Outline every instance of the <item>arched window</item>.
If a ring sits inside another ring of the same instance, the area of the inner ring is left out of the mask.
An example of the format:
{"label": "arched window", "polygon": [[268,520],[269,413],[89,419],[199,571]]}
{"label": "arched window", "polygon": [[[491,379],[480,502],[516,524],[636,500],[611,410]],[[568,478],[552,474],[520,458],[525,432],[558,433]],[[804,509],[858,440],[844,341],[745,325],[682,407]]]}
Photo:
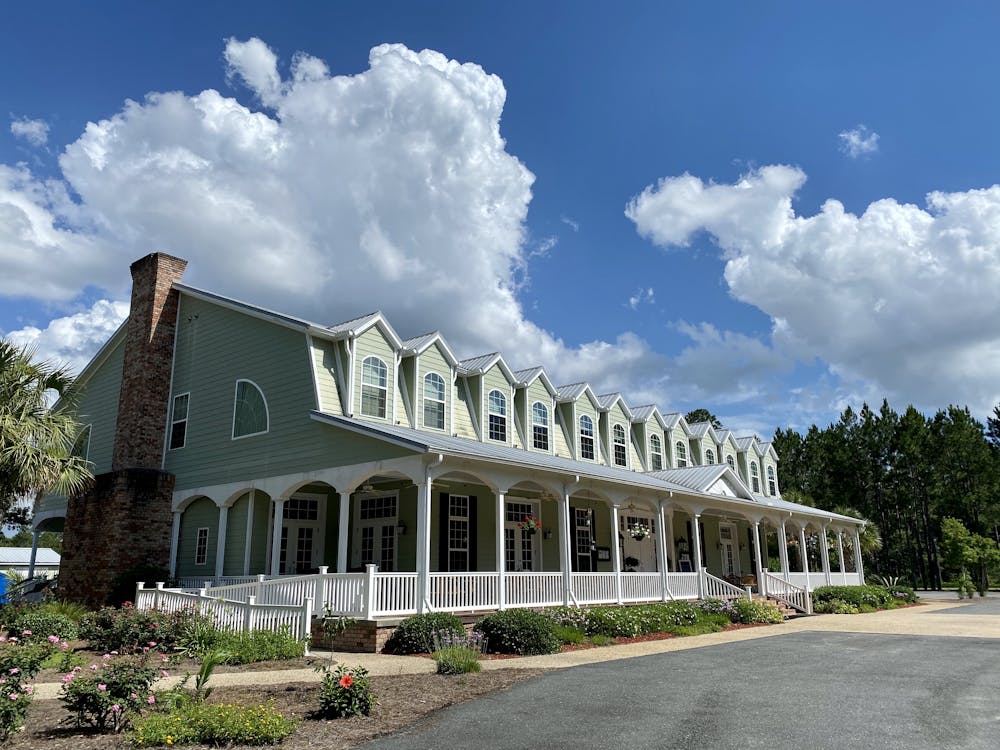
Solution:
{"label": "arched window", "polygon": [[736,466],[734,457],[731,455],[726,456],[726,460],[731,469],[736,470]]}
{"label": "arched window", "polygon": [[659,471],[663,469],[662,444],[660,437],[656,434],[650,435],[650,465],[652,471]]}
{"label": "arched window", "polygon": [[232,435],[233,439],[266,433],[269,426],[268,411],[266,401],[259,387],[249,380],[238,380],[236,384]]}
{"label": "arched window", "polygon": [[542,402],[535,402],[532,406],[532,444],[535,449],[549,451],[549,432],[548,409]]}
{"label": "arched window", "polygon": [[776,481],[774,467],[769,465],[767,468],[768,490],[771,496],[776,496]]}
{"label": "arched window", "polygon": [[507,442],[507,436],[506,397],[498,390],[492,390],[488,395],[488,435],[489,439],[502,442]]}
{"label": "arched window", "polygon": [[614,462],[616,466],[627,467],[626,436],[624,428],[620,424],[615,424],[613,428],[613,436]]}
{"label": "arched window", "polygon": [[593,421],[588,415],[582,415],[579,420],[580,430],[580,453],[581,459],[594,460],[595,456],[594,435],[594,428]]}
{"label": "arched window", "polygon": [[759,472],[757,462],[752,462],[750,463],[752,491],[755,493],[759,493],[760,489]]}
{"label": "arched window", "polygon": [[433,429],[445,429],[445,380],[436,373],[429,373],[424,377],[423,400],[423,418],[424,426]]}
{"label": "arched window", "polygon": [[362,367],[361,412],[363,416],[386,418],[387,390],[387,368],[384,362],[377,357],[371,356],[364,359]]}
{"label": "arched window", "polygon": [[80,429],[74,442],[71,452],[71,456],[87,460],[89,455],[89,451],[92,427],[89,423]]}
{"label": "arched window", "polygon": [[687,453],[685,445],[682,441],[678,441],[675,446],[676,450],[676,462],[678,468],[687,466]]}
{"label": "arched window", "polygon": [[709,449],[706,452],[706,464],[711,465],[715,464],[715,455],[713,450]]}

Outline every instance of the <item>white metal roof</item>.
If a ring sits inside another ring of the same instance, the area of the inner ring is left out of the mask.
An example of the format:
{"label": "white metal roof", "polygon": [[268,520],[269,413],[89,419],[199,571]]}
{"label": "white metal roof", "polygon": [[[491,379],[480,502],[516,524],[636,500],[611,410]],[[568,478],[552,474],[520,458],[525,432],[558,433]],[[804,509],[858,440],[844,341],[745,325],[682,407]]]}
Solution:
{"label": "white metal roof", "polygon": [[[15,566],[26,566],[30,563],[31,547],[0,547],[0,568]],[[61,559],[59,554],[49,547],[38,547],[36,554],[36,565],[58,565]]]}

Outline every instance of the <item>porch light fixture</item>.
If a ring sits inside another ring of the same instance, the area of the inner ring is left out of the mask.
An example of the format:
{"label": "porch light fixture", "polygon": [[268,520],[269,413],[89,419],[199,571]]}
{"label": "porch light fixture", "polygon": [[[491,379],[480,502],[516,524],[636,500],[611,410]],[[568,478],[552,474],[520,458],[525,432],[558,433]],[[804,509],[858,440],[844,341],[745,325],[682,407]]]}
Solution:
{"label": "porch light fixture", "polygon": [[405,535],[407,526],[403,523],[398,523],[396,527],[397,533],[400,535]]}
{"label": "porch light fixture", "polygon": [[543,531],[543,538],[547,540],[551,540],[553,537],[553,532],[549,529],[547,529]]}
{"label": "porch light fixture", "polygon": [[372,492],[374,491],[374,487],[371,483],[366,483],[360,488],[362,492]]}

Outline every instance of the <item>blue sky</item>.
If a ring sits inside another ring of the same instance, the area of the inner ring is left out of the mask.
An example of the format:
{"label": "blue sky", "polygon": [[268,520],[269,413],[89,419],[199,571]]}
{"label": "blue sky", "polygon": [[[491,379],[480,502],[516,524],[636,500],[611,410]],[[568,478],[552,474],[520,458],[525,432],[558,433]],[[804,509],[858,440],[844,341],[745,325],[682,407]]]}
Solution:
{"label": "blue sky", "polygon": [[1000,210],[997,75],[1000,8],[969,2],[958,15],[931,4],[655,3],[368,3],[362,4],[63,4],[7,8],[0,41],[0,298],[0,331],[79,367],[121,319],[131,260],[156,248],[190,259],[187,282],[329,323],[381,307],[404,337],[439,327],[463,357],[500,349],[515,368],[543,364],[558,382],[587,379],[601,392],[620,389],[634,406],[652,401],[668,412],[706,406],[734,428],[770,434],[776,426],[827,423],[846,405],[889,398],[897,408],[967,404],[982,418],[1000,399]]}

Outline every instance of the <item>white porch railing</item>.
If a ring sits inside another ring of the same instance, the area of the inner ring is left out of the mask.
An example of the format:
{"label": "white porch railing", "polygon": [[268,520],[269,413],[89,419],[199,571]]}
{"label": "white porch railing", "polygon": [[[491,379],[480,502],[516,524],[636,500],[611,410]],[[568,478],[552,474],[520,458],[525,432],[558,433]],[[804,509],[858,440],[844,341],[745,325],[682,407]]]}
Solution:
{"label": "white porch railing", "polygon": [[563,604],[564,595],[563,588],[563,574],[559,572],[551,573],[513,573],[505,574],[505,604],[509,607],[524,607],[557,606]]}
{"label": "white porch railing", "polygon": [[703,588],[705,597],[727,600],[742,598],[752,598],[750,591],[730,583],[709,573],[706,568],[702,568],[701,573],[703,577]]}
{"label": "white porch railing", "polygon": [[249,575],[247,576],[227,576],[217,577],[213,576],[195,577],[182,577],[178,579],[178,585],[181,589],[185,589],[197,591],[203,588],[212,588],[254,582],[258,580],[259,576],[255,575]]}
{"label": "white porch railing", "polygon": [[671,572],[667,574],[667,585],[674,598],[679,599],[698,599],[698,574],[694,572]]}
{"label": "white porch railing", "polygon": [[589,573],[573,573],[571,577],[572,583],[573,600],[579,605],[594,604],[612,604],[617,603],[617,591],[614,573],[602,573],[593,572]]}
{"label": "white porch railing", "polygon": [[778,600],[793,608],[806,614],[812,614],[811,595],[807,589],[785,580],[764,570],[762,575],[765,582],[764,590],[768,597]]}
{"label": "white porch railing", "polygon": [[430,601],[432,608],[436,610],[469,611],[495,609],[498,605],[498,575],[493,572],[462,572],[454,573],[440,572],[430,574],[430,584],[431,590]]}
{"label": "white porch railing", "polygon": [[664,594],[661,574],[657,572],[631,572],[622,574],[622,593],[623,603],[660,601]]}

